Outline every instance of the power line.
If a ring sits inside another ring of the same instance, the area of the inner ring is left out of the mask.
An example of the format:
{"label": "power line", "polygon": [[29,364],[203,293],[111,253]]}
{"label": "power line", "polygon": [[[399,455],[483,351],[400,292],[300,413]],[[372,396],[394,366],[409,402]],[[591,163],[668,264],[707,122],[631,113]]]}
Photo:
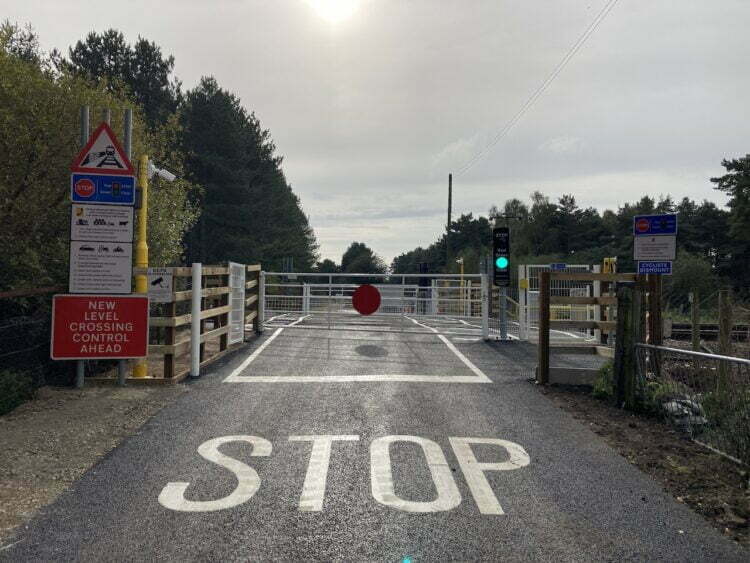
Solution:
{"label": "power line", "polygon": [[482,159],[500,140],[506,136],[513,127],[534,104],[566,66],[615,6],[618,0],[608,0],[608,1],[554,69],[537,89],[531,95],[522,106],[497,134],[492,138],[488,144],[457,170],[456,175],[461,175]]}

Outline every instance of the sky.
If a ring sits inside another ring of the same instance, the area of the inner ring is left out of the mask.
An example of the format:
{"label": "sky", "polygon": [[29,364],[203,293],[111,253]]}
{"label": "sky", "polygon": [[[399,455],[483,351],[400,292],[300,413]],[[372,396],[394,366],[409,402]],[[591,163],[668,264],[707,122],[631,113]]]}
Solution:
{"label": "sky", "polygon": [[[747,106],[750,3],[745,0],[620,0],[538,100],[503,138],[487,147],[558,64],[609,0],[180,0],[101,2],[78,0],[0,0],[0,17],[35,27],[43,48],[65,50],[90,31],[118,28],[130,42],[142,35],[176,58],[175,74],[189,90],[205,75],[213,75],[224,88],[234,92],[270,132],[284,160],[283,168],[316,233],[322,257],[337,260],[352,241],[364,242],[387,261],[418,246],[428,246],[445,231],[448,175],[453,171],[453,213],[483,214],[513,197],[526,201],[535,189],[553,198],[572,193],[581,207],[613,208],[646,195],[726,202],[725,195],[713,190],[708,178],[722,174],[721,160],[750,154],[750,123]],[[487,154],[467,170],[457,174],[478,153]]]}

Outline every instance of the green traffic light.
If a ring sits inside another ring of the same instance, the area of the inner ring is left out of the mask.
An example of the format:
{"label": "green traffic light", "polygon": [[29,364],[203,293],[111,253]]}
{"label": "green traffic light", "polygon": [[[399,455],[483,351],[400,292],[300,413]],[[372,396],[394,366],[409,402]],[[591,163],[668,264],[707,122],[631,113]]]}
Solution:
{"label": "green traffic light", "polygon": [[496,259],[495,264],[497,268],[501,269],[505,269],[509,266],[509,261],[507,257],[501,256]]}

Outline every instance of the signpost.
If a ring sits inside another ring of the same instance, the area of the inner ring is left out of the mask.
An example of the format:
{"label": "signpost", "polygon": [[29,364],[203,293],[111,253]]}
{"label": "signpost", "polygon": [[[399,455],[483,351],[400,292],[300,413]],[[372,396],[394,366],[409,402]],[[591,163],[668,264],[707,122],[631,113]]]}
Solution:
{"label": "signpost", "polygon": [[672,275],[672,261],[638,261],[638,274],[651,274]]}
{"label": "signpost", "polygon": [[551,263],[550,266],[550,270],[553,271],[563,271],[567,268],[567,264],[565,263]]}
{"label": "signpost", "polygon": [[128,294],[132,293],[132,268],[135,183],[133,167],[115,135],[107,123],[102,123],[90,137],[71,165],[71,209],[69,293]]}
{"label": "signpost", "polygon": [[121,359],[146,356],[148,347],[148,298],[143,296],[64,295],[56,295],[53,299],[51,357],[56,360],[93,359]]}
{"label": "signpost", "polygon": [[634,240],[634,259],[638,261],[671,261],[675,259],[676,251],[676,236],[663,235],[665,236],[636,236]]}
{"label": "signpost", "polygon": [[[113,359],[144,358],[148,352],[148,333],[149,299],[144,295],[132,296],[132,267],[135,190],[134,169],[129,159],[131,114],[126,112],[126,138],[127,152],[122,148],[108,123],[102,123],[86,141],[88,130],[88,108],[81,108],[81,140],[85,145],[71,165],[71,201],[69,293],[82,295],[54,295],[52,317],[51,358],[58,360],[77,360],[76,386],[80,388],[84,383],[83,359]],[[125,364],[121,361],[118,368],[120,384],[125,384]]]}
{"label": "signpost", "polygon": [[105,242],[122,242],[131,243],[133,239],[133,227],[134,213],[132,207],[99,205],[78,204],[74,203],[71,208],[71,218],[70,241]]}
{"label": "signpost", "polygon": [[173,284],[173,274],[172,269],[163,267],[155,268],[156,267],[147,269],[148,292],[148,296],[151,303],[167,303],[172,302]]}
{"label": "signpost", "polygon": [[96,174],[88,174],[72,173],[71,178],[71,201],[76,202],[95,203],[134,206],[136,194],[135,185],[135,180],[133,176],[120,176]]}
{"label": "signpost", "polygon": [[116,243],[71,241],[70,248],[69,293],[129,294],[132,292],[132,243]]}
{"label": "signpost", "polygon": [[638,274],[647,274],[668,275],[672,273],[672,262],[676,256],[677,214],[663,214],[661,215],[651,215],[635,216],[633,222],[634,244],[634,258],[638,263]]}
{"label": "signpost", "polygon": [[71,166],[71,173],[85,174],[127,176],[133,177],[135,173],[133,166],[109,125],[104,121],[93,133],[86,144],[76,157]]}

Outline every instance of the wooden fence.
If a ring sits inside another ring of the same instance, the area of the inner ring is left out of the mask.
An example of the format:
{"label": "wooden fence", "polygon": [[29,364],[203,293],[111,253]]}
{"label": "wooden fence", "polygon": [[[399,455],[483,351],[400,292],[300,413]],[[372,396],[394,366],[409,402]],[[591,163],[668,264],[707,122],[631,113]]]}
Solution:
{"label": "wooden fence", "polygon": [[[551,279],[564,281],[604,282],[610,284],[620,282],[642,282],[642,277],[635,274],[600,273],[584,272],[580,273],[560,272],[540,272],[539,283],[539,330],[538,353],[537,382],[541,384],[549,383],[550,365],[549,360],[550,338],[550,328],[574,328],[599,330],[603,333],[615,332],[617,328],[616,313],[617,299],[616,295],[607,295],[596,297],[574,296],[550,296]],[[550,305],[591,305],[599,308],[597,318],[607,320],[551,320]]]}
{"label": "wooden fence", "polygon": [[[191,332],[192,269],[188,267],[175,267],[170,269],[173,275],[173,288],[170,302],[164,303],[152,303],[150,308],[149,325],[149,355],[148,359],[149,375],[146,381],[152,382],[156,379],[166,383],[179,381],[188,375],[190,366]],[[229,282],[230,270],[228,266],[202,266],[200,329],[200,361],[201,365],[217,359],[229,350],[230,287]],[[260,265],[247,265],[245,289],[245,327],[250,325],[257,332],[260,319],[258,315]],[[141,378],[129,377],[128,383],[146,382]],[[144,274],[146,270],[135,268],[134,275]]]}

